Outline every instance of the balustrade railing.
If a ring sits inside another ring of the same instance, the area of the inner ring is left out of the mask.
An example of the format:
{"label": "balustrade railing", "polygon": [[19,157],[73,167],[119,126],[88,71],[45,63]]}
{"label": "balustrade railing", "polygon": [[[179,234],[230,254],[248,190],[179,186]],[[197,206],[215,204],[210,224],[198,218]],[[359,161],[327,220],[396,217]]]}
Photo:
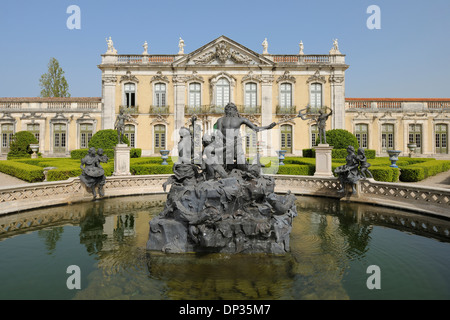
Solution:
{"label": "balustrade railing", "polygon": [[40,111],[45,112],[46,110],[57,111],[78,110],[78,109],[91,111],[100,110],[101,108],[101,104],[100,99],[93,101],[78,101],[74,100],[70,101],[46,101],[40,98],[37,98],[37,101],[28,99],[22,102],[18,102],[0,101],[0,112],[4,111],[15,112],[33,112]]}
{"label": "balustrade railing", "polygon": [[296,106],[291,106],[287,107],[283,106],[277,106],[276,109],[276,114],[279,115],[292,115],[297,114],[297,110]]}
{"label": "balustrade railing", "polygon": [[165,115],[170,113],[170,107],[168,106],[156,106],[152,105],[151,107],[150,105],[150,114]]}

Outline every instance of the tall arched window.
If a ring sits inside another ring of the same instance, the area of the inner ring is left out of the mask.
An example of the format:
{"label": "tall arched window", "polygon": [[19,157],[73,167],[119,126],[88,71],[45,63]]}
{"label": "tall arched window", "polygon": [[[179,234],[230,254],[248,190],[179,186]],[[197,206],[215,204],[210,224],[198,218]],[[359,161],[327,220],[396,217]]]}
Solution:
{"label": "tall arched window", "polygon": [[160,150],[165,150],[166,148],[166,126],[164,125],[155,125],[154,128],[154,152],[158,154]]}
{"label": "tall arched window", "polygon": [[408,142],[411,143],[415,143],[416,145],[415,153],[422,153],[422,125],[420,124],[410,124],[408,130]]}
{"label": "tall arched window", "polygon": [[318,109],[322,107],[322,84],[318,83],[312,83],[310,86],[310,105],[312,109]]}
{"label": "tall arched window", "polygon": [[132,107],[136,106],[136,87],[134,83],[125,83],[124,87],[125,99],[125,105],[128,107]]}
{"label": "tall arched window", "polygon": [[80,147],[83,148],[88,148],[88,146],[89,142],[93,135],[93,125],[91,124],[85,123],[81,123],[80,126]]}
{"label": "tall arched window", "polygon": [[200,83],[193,83],[189,84],[189,106],[192,107],[199,107],[201,104],[201,87]]}
{"label": "tall arched window", "polygon": [[361,148],[368,148],[368,125],[366,124],[356,124],[355,127],[355,136],[357,139],[358,143]]}
{"label": "tall arched window", "polygon": [[292,84],[288,83],[282,83],[280,86],[280,106],[283,108],[288,108],[292,106]]}
{"label": "tall arched window", "polygon": [[319,132],[318,127],[317,125],[312,125],[311,128],[311,147],[313,147],[317,146],[319,136]]}
{"label": "tall arched window", "polygon": [[381,134],[382,142],[382,150],[383,152],[387,152],[387,150],[393,150],[394,148],[394,125],[392,124],[383,124],[382,127],[381,131],[382,135]]}
{"label": "tall arched window", "polygon": [[36,123],[30,123],[32,124],[27,124],[27,131],[32,133],[39,142],[40,140],[40,125]]}
{"label": "tall arched window", "polygon": [[448,126],[445,124],[436,124],[435,127],[435,145],[436,151],[434,152],[441,154],[447,154],[448,152]]}
{"label": "tall arched window", "polygon": [[280,127],[281,131],[281,150],[286,150],[287,153],[292,153],[292,126],[290,125],[283,125]]}
{"label": "tall arched window", "polygon": [[10,123],[6,123],[8,124],[3,124],[1,125],[2,137],[2,141],[1,152],[3,153],[7,153],[9,152],[10,144],[12,140],[14,133],[14,124]]}
{"label": "tall arched window", "polygon": [[53,152],[56,153],[65,153],[66,151],[66,144],[67,140],[66,133],[66,124],[61,123],[57,123],[53,125]]}
{"label": "tall arched window", "polygon": [[130,147],[135,148],[135,126],[130,124],[126,124],[124,130],[124,134],[127,138],[130,143]]}
{"label": "tall arched window", "polygon": [[225,78],[221,77],[217,82],[216,85],[216,105],[220,107],[223,107],[227,105],[230,101],[230,85],[229,81]]}
{"label": "tall arched window", "polygon": [[252,82],[250,83],[246,83],[245,86],[245,107],[256,107],[257,103],[257,84]]}
{"label": "tall arched window", "polygon": [[166,100],[166,84],[164,83],[156,83],[154,89],[155,87],[155,98],[154,105],[160,107],[166,106],[167,105]]}

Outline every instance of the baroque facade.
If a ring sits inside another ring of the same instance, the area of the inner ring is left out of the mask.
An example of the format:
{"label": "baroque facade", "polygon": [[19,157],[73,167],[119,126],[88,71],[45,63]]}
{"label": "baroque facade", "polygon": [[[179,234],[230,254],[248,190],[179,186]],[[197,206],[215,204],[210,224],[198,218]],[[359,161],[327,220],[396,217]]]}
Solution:
{"label": "baroque facade", "polygon": [[108,40],[108,51],[102,55],[102,63],[98,66],[102,72],[102,129],[113,129],[116,114],[122,109],[134,118],[126,125],[132,145],[141,148],[143,155],[156,155],[162,149],[175,151],[179,128],[191,126],[190,120],[194,114],[203,133],[211,132],[218,118],[222,116],[225,104],[232,102],[237,106],[240,114],[259,126],[265,126],[273,122],[280,123],[276,128],[257,137],[253,133],[242,128],[242,135],[247,149],[256,148],[257,141],[266,143],[262,147],[266,154],[276,155],[275,150],[285,150],[289,154],[301,154],[303,148],[309,148],[314,130],[310,123],[294,117],[304,108],[311,115],[325,106],[334,112],[327,128],[345,128],[345,71],[348,67],[345,63],[345,56],[339,52],[337,40],[328,54],[316,55],[304,55],[302,42],[298,55],[269,55],[267,39],[263,43],[263,53],[257,53],[226,37],[222,36],[188,54],[184,54],[184,41],[180,38],[178,55],[153,55],[148,53],[148,44],[144,43],[144,53],[136,55],[118,55],[111,40]]}
{"label": "baroque facade", "polygon": [[[259,126],[265,126],[273,122],[279,123],[274,129],[256,134],[242,127],[243,144],[248,153],[254,152],[258,141],[264,155],[275,155],[276,150],[286,150],[287,154],[302,155],[302,149],[314,147],[318,136],[317,124],[312,120],[320,109],[334,112],[327,122],[327,129],[345,129],[355,134],[362,147],[376,150],[377,155],[386,156],[389,149],[401,150],[403,155],[409,155],[408,143],[413,142],[418,146],[415,151],[418,156],[445,156],[449,154],[448,137],[450,122],[450,99],[369,99],[345,97],[345,73],[349,66],[345,63],[345,55],[340,53],[337,40],[333,42],[331,50],[325,54],[304,54],[304,44],[300,41],[298,54],[270,54],[266,38],[262,44],[262,52],[258,53],[226,37],[222,36],[189,53],[184,53],[184,41],[180,38],[178,54],[149,54],[149,45],[145,41],[143,54],[118,54],[111,39],[107,40],[107,50],[98,66],[102,73],[102,96],[91,98],[0,98],[1,157],[5,158],[9,148],[10,139],[15,132],[27,130],[35,134],[39,141],[41,154],[49,157],[68,156],[71,150],[87,147],[89,139],[100,129],[113,129],[116,116],[122,110],[130,116],[124,131],[133,147],[142,149],[142,156],[160,155],[159,151],[165,149],[170,150],[172,156],[177,154],[178,131],[182,127],[190,127],[192,116],[196,117],[195,123],[205,133],[211,132],[217,119],[223,115],[225,105],[229,102],[236,104],[240,114]],[[308,114],[306,121],[296,117],[300,111]]]}

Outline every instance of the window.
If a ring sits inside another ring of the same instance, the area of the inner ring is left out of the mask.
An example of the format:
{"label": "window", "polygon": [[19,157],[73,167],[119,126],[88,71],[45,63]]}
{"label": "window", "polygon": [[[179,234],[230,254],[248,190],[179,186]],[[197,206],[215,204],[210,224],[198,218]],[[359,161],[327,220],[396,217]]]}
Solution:
{"label": "window", "polygon": [[155,86],[155,105],[159,107],[167,106],[166,105],[166,84],[162,83],[156,83]]}
{"label": "window", "polygon": [[2,145],[1,152],[3,153],[7,153],[9,152],[10,144],[13,138],[14,132],[14,125],[12,124],[2,124],[1,128],[2,134]]}
{"label": "window", "polygon": [[248,107],[256,107],[257,103],[257,84],[255,83],[249,83],[245,84],[245,106]]}
{"label": "window", "polygon": [[435,143],[436,151],[434,152],[441,154],[447,154],[448,152],[448,126],[445,124],[436,124],[435,127]]}
{"label": "window", "polygon": [[393,150],[394,148],[394,125],[392,124],[383,124],[382,127],[382,136],[381,134],[382,140],[382,152],[387,152],[387,150]]}
{"label": "window", "polygon": [[80,124],[80,148],[88,148],[89,141],[90,141],[93,135],[93,125],[91,124]]}
{"label": "window", "polygon": [[318,126],[316,125],[312,125],[311,128],[311,147],[312,147],[316,146],[318,142],[319,134]]}
{"label": "window", "polygon": [[225,107],[230,101],[230,85],[229,81],[225,78],[220,78],[217,83],[216,86],[216,105],[220,107]]}
{"label": "window", "polygon": [[356,124],[355,127],[355,135],[357,140],[360,147],[366,149],[368,148],[368,125],[366,124]]}
{"label": "window", "polygon": [[284,108],[288,108],[292,106],[292,85],[289,83],[282,83],[280,87],[280,106]]}
{"label": "window", "polygon": [[312,109],[316,109],[316,110],[322,107],[322,84],[318,83],[312,83],[310,87],[310,106]]}
{"label": "window", "polygon": [[127,83],[124,85],[125,97],[125,105],[128,107],[132,107],[136,106],[136,99],[135,84],[133,83]]}
{"label": "window", "polygon": [[292,126],[290,125],[282,125],[281,128],[281,150],[286,150],[287,153],[292,153]]}
{"label": "window", "polygon": [[154,128],[154,152],[158,154],[160,150],[165,150],[166,148],[166,129],[164,125],[155,125]]}
{"label": "window", "polygon": [[54,124],[53,127],[53,137],[54,141],[53,150],[54,153],[65,153],[66,151],[66,124]]}
{"label": "window", "polygon": [[249,128],[246,128],[246,153],[250,155],[255,154],[257,150],[257,139],[256,132]]}
{"label": "window", "polygon": [[408,143],[415,143],[416,145],[415,153],[422,153],[422,125],[420,124],[410,124],[408,128],[409,128],[408,135]]}
{"label": "window", "polygon": [[38,142],[40,141],[40,125],[38,124],[27,124],[27,131],[28,131],[34,135]]}
{"label": "window", "polygon": [[194,107],[199,107],[201,104],[201,85],[198,83],[191,83],[189,86],[189,106]]}
{"label": "window", "polygon": [[124,135],[125,135],[130,143],[130,147],[135,148],[135,126],[133,125],[127,124],[129,125],[125,125],[124,131]]}

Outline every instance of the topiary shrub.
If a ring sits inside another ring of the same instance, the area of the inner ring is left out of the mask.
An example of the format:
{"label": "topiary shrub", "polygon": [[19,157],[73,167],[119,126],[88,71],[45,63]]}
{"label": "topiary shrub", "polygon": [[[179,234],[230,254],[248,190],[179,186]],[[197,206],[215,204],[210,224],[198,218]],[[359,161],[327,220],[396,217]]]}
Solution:
{"label": "topiary shrub", "polygon": [[342,129],[334,129],[326,131],[326,139],[328,144],[334,147],[334,149],[348,149],[346,148],[351,145],[355,148],[355,152],[359,147],[359,145],[357,140],[355,136],[350,132],[346,130]]}
{"label": "topiary shrub", "polygon": [[[97,149],[99,148],[106,149],[113,149],[118,143],[118,135],[116,130],[110,129],[104,129],[106,130],[101,130],[95,133],[91,139],[88,144],[89,148],[93,147]],[[125,144],[130,145],[129,141],[125,135],[123,138]]]}
{"label": "topiary shrub", "polygon": [[39,142],[31,132],[25,131],[19,131],[13,135],[12,141],[10,145],[10,151],[8,152],[7,159],[30,158],[33,152],[30,147],[30,144],[38,144]]}

